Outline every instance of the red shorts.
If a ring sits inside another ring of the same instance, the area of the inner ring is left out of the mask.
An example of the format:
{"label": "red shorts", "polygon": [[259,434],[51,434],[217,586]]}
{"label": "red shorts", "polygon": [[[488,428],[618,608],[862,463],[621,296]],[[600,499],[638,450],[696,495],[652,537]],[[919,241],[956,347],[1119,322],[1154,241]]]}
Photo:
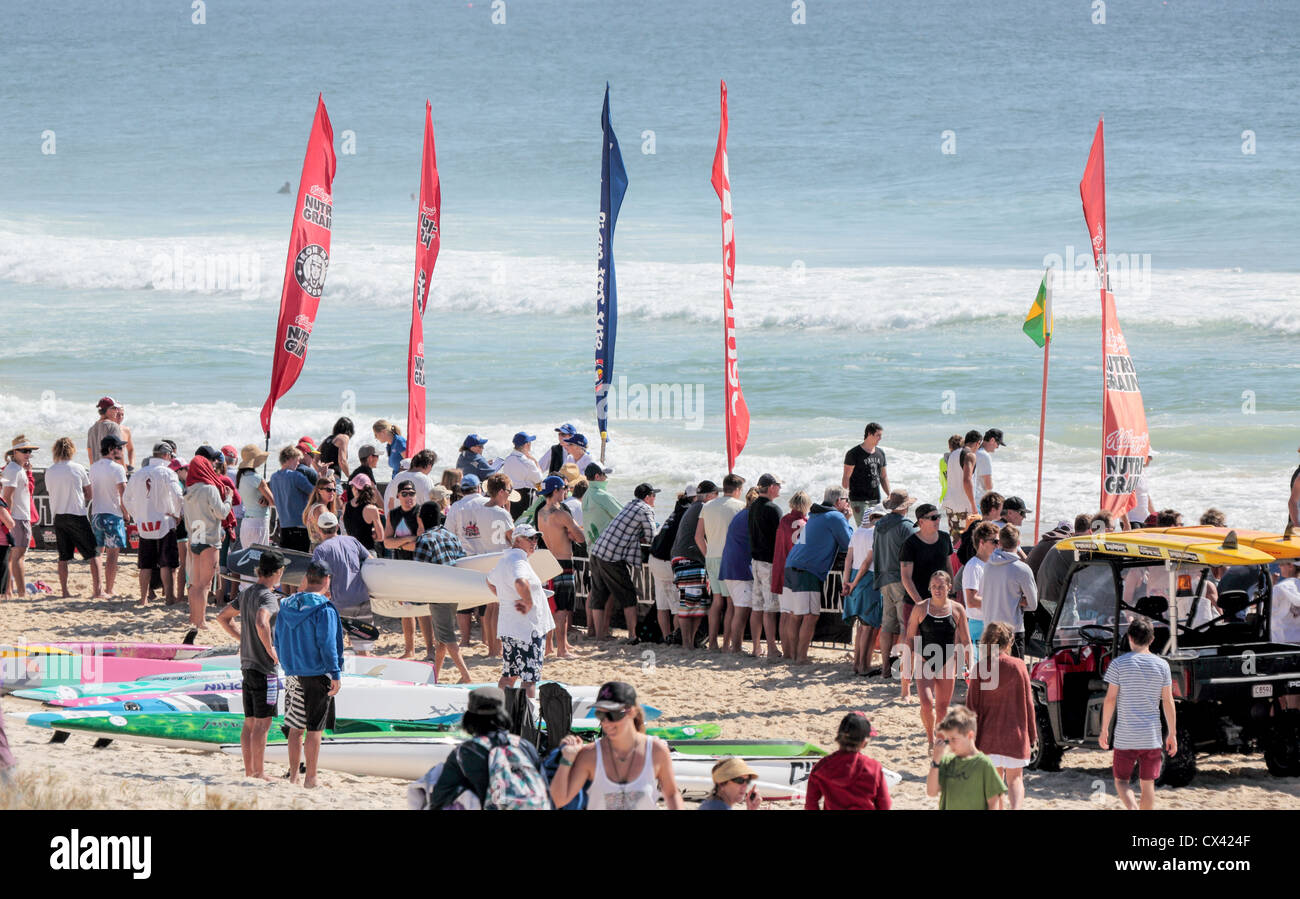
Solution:
{"label": "red shorts", "polygon": [[1159,776],[1162,765],[1162,750],[1158,749],[1114,749],[1112,767],[1114,778],[1124,782],[1130,781],[1135,766],[1138,767],[1140,781],[1153,781]]}

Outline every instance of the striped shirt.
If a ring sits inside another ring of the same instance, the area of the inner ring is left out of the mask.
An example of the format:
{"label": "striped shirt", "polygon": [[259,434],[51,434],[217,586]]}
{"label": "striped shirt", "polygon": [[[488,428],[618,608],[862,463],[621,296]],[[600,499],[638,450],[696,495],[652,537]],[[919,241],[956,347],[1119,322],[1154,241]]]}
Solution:
{"label": "striped shirt", "polygon": [[466,555],[460,540],[443,526],[439,525],[421,535],[417,540],[413,555],[415,561],[449,565]]}
{"label": "striped shirt", "polygon": [[1172,684],[1171,671],[1167,661],[1150,653],[1129,652],[1116,659],[1106,670],[1104,678],[1106,683],[1118,686],[1116,722],[1113,744],[1114,749],[1157,749],[1163,745],[1160,709],[1162,689]]}
{"label": "striped shirt", "polygon": [[591,555],[607,562],[627,562],[634,565],[642,564],[641,544],[651,542],[654,537],[656,525],[652,507],[643,501],[636,498],[625,505],[603,530],[590,551]]}

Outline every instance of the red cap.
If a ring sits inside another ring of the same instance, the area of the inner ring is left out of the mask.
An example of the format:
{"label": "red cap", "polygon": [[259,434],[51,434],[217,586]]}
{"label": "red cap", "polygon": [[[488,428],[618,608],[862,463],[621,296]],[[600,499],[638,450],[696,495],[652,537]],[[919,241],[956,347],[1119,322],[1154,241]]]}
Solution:
{"label": "red cap", "polygon": [[308,436],[303,436],[298,440],[297,447],[307,453],[319,455],[319,451],[314,440]]}
{"label": "red cap", "polygon": [[110,396],[105,396],[100,398],[97,404],[97,408],[101,414],[109,409],[120,405]]}
{"label": "red cap", "polygon": [[238,457],[238,453],[233,445],[225,445],[220,448],[224,458],[229,462],[234,460]]}

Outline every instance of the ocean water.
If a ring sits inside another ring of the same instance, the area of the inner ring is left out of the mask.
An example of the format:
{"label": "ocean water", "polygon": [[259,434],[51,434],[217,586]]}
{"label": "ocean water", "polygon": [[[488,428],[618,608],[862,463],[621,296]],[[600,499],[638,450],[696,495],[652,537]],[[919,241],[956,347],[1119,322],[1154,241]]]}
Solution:
{"label": "ocean water", "polygon": [[[1300,88],[1300,9],[1291,3],[1111,2],[1100,25],[1087,4],[809,3],[801,26],[786,2],[623,3],[482,1],[369,5],[209,3],[201,25],[187,6],[162,3],[44,4],[10,10],[0,42],[5,128],[0,136],[0,436],[82,439],[102,393],[123,401],[140,450],[167,435],[183,445],[262,442],[256,415],[266,394],[292,199],[275,191],[298,176],[316,94],[325,94],[339,151],[331,266],[303,376],[275,410],[273,445],[327,432],[336,416],[350,414],[364,437],[374,418],[405,419],[405,362],[423,101],[432,100],[444,201],[443,244],[427,313],[430,445],[450,461],[464,433],[485,433],[502,453],[516,429],[541,434],[568,420],[595,438],[591,387],[600,104],[606,80],[630,181],[615,240],[621,314],[616,371],[632,404],[610,422],[616,493],[645,478],[672,487],[723,471],[719,207],[708,180],[718,123],[718,79],[727,79],[738,264],[735,287],[741,378],[754,423],[737,471],[752,478],[768,469],[820,495],[868,420],[883,422],[891,482],[930,500],[937,494],[937,461],[950,433],[1001,426],[1010,444],[995,455],[995,488],[1033,501],[1042,354],[1019,330],[1049,255],[1059,258],[1042,510],[1048,524],[1096,505],[1100,471],[1100,315],[1088,253],[1077,187],[1098,115],[1106,118],[1110,250],[1133,264],[1115,293],[1159,454],[1150,478],[1156,502],[1194,516],[1213,504],[1239,525],[1275,527],[1283,520],[1287,480],[1297,461],[1300,131],[1291,100]],[[678,402],[638,411],[635,395],[652,387]]]}

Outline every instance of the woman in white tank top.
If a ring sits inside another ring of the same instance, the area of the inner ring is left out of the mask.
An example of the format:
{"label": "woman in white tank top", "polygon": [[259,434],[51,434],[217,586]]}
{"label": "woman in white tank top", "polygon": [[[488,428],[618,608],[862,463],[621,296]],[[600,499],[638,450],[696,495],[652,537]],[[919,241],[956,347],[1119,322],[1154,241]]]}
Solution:
{"label": "woman in white tank top", "polygon": [[664,741],[644,734],[644,718],[631,685],[620,681],[603,684],[598,693],[593,714],[601,721],[602,736],[593,744],[584,745],[576,736],[567,736],[562,744],[560,765],[551,785],[551,793],[557,807],[565,806],[588,782],[588,810],[634,809],[641,810],[657,809],[661,790],[668,809],[682,809],[683,804],[674,779],[669,749]]}

